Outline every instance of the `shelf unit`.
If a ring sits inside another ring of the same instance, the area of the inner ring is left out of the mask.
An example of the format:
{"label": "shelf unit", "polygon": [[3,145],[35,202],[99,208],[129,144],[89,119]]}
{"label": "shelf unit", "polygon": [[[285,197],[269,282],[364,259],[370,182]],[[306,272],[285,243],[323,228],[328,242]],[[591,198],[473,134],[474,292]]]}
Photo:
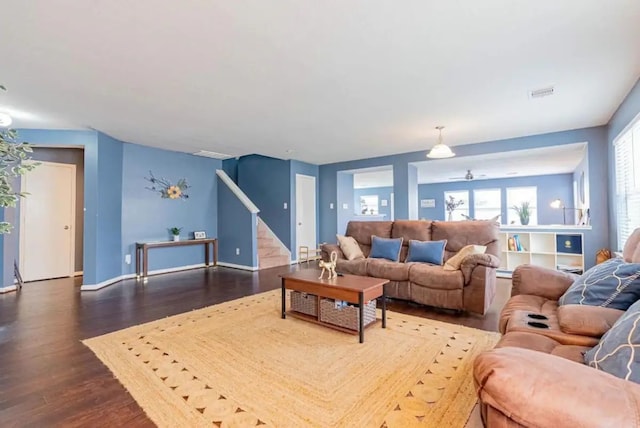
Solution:
{"label": "shelf unit", "polygon": [[[501,248],[501,262],[498,272],[498,276],[509,277],[516,267],[523,264],[531,264],[554,269],[581,273],[584,269],[584,241],[582,233],[566,232],[534,232],[517,230],[519,231],[501,231],[499,235]],[[521,250],[514,250],[509,244],[510,239],[515,239],[514,235],[518,237],[521,245]]]}

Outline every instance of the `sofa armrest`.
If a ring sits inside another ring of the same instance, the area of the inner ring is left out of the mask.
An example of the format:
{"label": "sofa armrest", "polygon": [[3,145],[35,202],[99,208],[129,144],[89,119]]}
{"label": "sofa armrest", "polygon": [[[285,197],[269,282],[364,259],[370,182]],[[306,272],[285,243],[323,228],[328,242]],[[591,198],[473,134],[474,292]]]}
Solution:
{"label": "sofa armrest", "polygon": [[512,296],[523,294],[534,295],[552,300],[558,300],[579,276],[572,274],[538,266],[526,264],[517,267],[514,271],[512,277]]}
{"label": "sofa armrest", "polygon": [[561,330],[566,333],[594,337],[600,337],[610,329],[613,325],[626,311],[617,309],[595,306],[571,304],[559,306],[558,311],[558,319]]}
{"label": "sofa armrest", "polygon": [[344,255],[340,248],[338,244],[322,244],[320,248],[321,248],[321,256],[323,261],[329,261],[330,257],[332,251],[335,251],[337,253],[338,259],[345,259]]}
{"label": "sofa armrest", "polygon": [[500,259],[492,254],[472,254],[464,257],[460,266],[460,270],[462,271],[465,285],[467,285],[470,283],[472,276],[472,271],[478,266],[484,266],[490,268],[497,269],[500,264]]}
{"label": "sofa armrest", "polygon": [[468,266],[474,267],[478,265],[494,268],[498,268],[500,264],[500,259],[494,255],[490,254],[470,254],[462,259],[461,267]]}
{"label": "sofa armrest", "polygon": [[480,400],[485,404],[494,408],[515,422],[524,426],[551,427],[567,426],[582,427],[610,427],[637,426],[640,412],[640,386],[636,383],[618,378],[609,374],[563,358],[526,349],[507,347],[486,352],[479,355],[474,362],[474,376]]}

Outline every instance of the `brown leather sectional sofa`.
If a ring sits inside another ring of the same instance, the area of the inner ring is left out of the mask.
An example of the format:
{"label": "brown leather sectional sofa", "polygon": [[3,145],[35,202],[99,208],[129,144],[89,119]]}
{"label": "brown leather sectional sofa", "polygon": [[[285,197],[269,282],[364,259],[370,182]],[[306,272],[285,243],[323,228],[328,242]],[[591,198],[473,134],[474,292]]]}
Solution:
{"label": "brown leather sectional sofa", "polygon": [[[350,221],[345,234],[356,239],[366,258],[348,261],[337,244],[323,244],[321,247],[323,260],[328,260],[332,251],[338,253],[337,272],[388,279],[392,281],[386,286],[387,297],[408,300],[431,306],[484,314],[491,304],[495,296],[496,278],[496,270],[500,263],[499,256],[500,252],[498,235],[499,227],[497,223],[488,221],[457,221],[453,222],[422,220],[400,220],[395,222],[387,221]],[[464,259],[460,270],[446,272],[443,267],[424,263],[404,263],[408,250],[409,240],[432,241],[447,239],[444,258],[445,262],[466,245],[483,245],[487,247],[485,254],[476,254],[468,256]],[[371,239],[373,235],[385,238],[404,238],[400,256],[400,262],[368,258],[371,248]]]}
{"label": "brown leather sectional sofa", "polygon": [[[584,353],[598,344],[601,338],[625,312],[617,309],[583,305],[558,305],[558,301],[575,279],[573,275],[531,265],[523,265],[514,270],[512,296],[502,310],[499,329],[504,335],[494,350],[479,354],[474,363],[474,378],[477,387],[482,417],[486,427],[640,427],[640,385],[584,365]],[[640,229],[637,229],[624,247],[623,256],[626,262],[640,263]],[[540,322],[548,327],[542,328],[531,326],[529,322]]]}

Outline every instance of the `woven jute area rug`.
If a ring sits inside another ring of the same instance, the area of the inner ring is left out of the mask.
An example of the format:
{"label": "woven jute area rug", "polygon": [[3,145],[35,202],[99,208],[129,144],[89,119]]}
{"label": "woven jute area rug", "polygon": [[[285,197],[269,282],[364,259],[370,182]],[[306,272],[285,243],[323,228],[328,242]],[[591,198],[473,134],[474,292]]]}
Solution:
{"label": "woven jute area rug", "polygon": [[360,344],[357,337],[291,317],[284,320],[280,317],[280,290],[247,297],[89,339],[84,342],[109,368],[155,423],[162,427],[249,427],[261,425],[283,427],[463,427],[476,403],[476,396],[472,378],[472,361],[479,352],[492,348],[498,339],[498,334],[396,313],[388,312],[387,329],[382,329],[380,323],[366,329],[364,344]]}

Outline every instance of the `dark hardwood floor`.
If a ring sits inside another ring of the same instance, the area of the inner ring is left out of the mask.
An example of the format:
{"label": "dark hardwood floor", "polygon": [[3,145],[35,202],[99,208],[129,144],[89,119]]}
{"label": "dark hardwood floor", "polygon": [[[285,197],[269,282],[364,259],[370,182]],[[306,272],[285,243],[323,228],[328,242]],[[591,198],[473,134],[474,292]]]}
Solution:
{"label": "dark hardwood floor", "polygon": [[[128,280],[94,292],[80,292],[80,279],[61,279],[27,284],[20,292],[0,295],[0,427],[83,426],[154,426],[141,409],[105,366],[80,341],[85,339],[157,319],[280,287],[278,275],[289,270],[314,268],[303,266],[276,268],[254,273],[224,268],[201,269],[152,277],[144,284]],[[391,310],[492,331],[497,330],[499,312],[510,295],[510,281],[498,280],[498,296],[488,314],[483,317],[470,314],[457,314],[400,301],[391,301],[387,307]]]}

